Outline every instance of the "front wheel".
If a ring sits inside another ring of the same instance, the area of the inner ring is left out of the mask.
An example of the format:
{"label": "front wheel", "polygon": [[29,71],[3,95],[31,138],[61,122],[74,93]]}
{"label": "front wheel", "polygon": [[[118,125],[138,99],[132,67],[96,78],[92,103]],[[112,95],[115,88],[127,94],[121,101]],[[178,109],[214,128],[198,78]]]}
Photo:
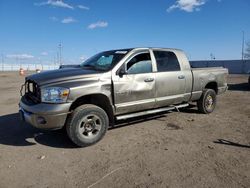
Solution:
{"label": "front wheel", "polygon": [[67,121],[66,126],[67,133],[69,137],[76,145],[81,147],[88,146],[94,144],[100,140],[102,139],[106,132],[109,124],[109,120],[107,115],[105,111],[101,108],[95,105],[89,104],[88,104],[77,107],[70,116]]}
{"label": "front wheel", "polygon": [[216,103],[216,92],[214,90],[210,89],[205,89],[202,94],[201,98],[197,101],[198,110],[202,113],[207,114],[211,113],[215,109]]}

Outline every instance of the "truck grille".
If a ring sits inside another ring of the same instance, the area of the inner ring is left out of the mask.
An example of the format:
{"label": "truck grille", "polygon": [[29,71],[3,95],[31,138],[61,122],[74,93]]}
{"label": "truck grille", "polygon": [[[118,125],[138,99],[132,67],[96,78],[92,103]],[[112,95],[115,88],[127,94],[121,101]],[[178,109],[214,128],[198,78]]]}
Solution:
{"label": "truck grille", "polygon": [[30,80],[26,80],[24,85],[22,86],[21,91],[21,95],[25,98],[27,102],[31,102],[36,104],[41,102],[40,97],[41,99],[40,95],[41,97],[40,93],[40,89],[36,82]]}

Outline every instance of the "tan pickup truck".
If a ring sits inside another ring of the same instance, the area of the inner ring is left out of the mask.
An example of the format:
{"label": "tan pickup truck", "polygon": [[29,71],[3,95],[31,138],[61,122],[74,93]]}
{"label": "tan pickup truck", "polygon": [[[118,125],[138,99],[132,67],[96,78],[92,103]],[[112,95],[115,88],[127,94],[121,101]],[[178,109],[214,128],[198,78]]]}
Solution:
{"label": "tan pickup truck", "polygon": [[75,68],[67,68],[39,73],[27,77],[21,91],[22,96],[19,104],[20,108],[20,113],[22,120],[40,129],[59,129],[65,126],[69,137],[73,142],[79,146],[85,146],[93,144],[99,141],[105,134],[109,126],[113,126],[116,120],[126,119],[179,108],[187,107],[190,102],[196,101],[199,111],[203,113],[210,113],[214,110],[216,103],[216,95],[227,91],[227,81],[228,70],[222,67],[210,68],[191,68],[188,60],[185,54],[181,50],[165,48],[133,48],[131,49],[121,49],[102,52],[90,58]]}

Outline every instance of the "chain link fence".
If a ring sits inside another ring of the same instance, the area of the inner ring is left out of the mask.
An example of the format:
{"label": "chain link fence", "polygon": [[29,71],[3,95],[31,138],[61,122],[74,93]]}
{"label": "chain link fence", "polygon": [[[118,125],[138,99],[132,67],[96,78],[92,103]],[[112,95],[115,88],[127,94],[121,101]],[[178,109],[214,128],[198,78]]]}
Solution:
{"label": "chain link fence", "polygon": [[[216,67],[220,66],[223,67],[228,68],[230,74],[245,74],[250,72],[250,60],[223,60],[225,61],[219,60],[211,60],[207,61],[190,61],[191,66],[195,68],[210,67]],[[35,71],[38,69],[42,71],[45,70],[51,70],[58,69],[59,67],[59,65],[51,64],[43,65],[45,64],[1,64],[0,67],[0,71],[19,71],[20,69],[21,68],[25,70],[26,71]],[[69,66],[70,68],[70,65],[65,65],[65,67]]]}
{"label": "chain link fence", "polygon": [[51,70],[58,69],[59,67],[59,65],[45,64],[46,65],[42,64],[0,64],[0,71],[19,71],[21,68],[26,71],[34,71],[38,70],[38,69],[42,71],[45,70]]}

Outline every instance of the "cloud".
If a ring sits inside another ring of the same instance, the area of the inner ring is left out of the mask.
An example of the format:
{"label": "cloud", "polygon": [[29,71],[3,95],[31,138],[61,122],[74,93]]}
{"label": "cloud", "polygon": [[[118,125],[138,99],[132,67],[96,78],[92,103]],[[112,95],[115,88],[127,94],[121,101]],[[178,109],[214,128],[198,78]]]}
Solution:
{"label": "cloud", "polygon": [[60,22],[66,24],[77,22],[77,20],[75,20],[75,19],[71,17],[66,17],[68,18],[65,18]]}
{"label": "cloud", "polygon": [[[77,20],[72,17],[67,17],[63,19],[60,21],[60,22],[64,24],[67,24],[77,22]],[[54,17],[50,17],[49,19],[55,22],[59,21],[59,19],[58,18],[53,16]]]}
{"label": "cloud", "polygon": [[43,56],[47,56],[48,54],[48,52],[41,52],[42,57]]}
{"label": "cloud", "polygon": [[57,20],[58,22],[58,18],[53,16],[51,17],[49,17],[49,19],[56,22]]}
{"label": "cloud", "polygon": [[32,59],[35,57],[33,55],[27,54],[10,54],[6,55],[7,58],[16,59]]}
{"label": "cloud", "polygon": [[57,7],[63,8],[74,9],[74,7],[64,2],[62,1],[64,0],[47,0],[49,1],[39,3],[35,3],[36,6],[41,6],[45,5]]}
{"label": "cloud", "polygon": [[80,5],[76,6],[80,9],[85,10],[89,10],[90,8],[86,6]]}
{"label": "cloud", "polygon": [[174,9],[178,9],[188,12],[199,11],[200,9],[199,7],[205,4],[206,2],[206,0],[178,0],[174,3],[176,4],[171,5],[167,10],[167,12],[170,12],[174,10]]}
{"label": "cloud", "polygon": [[108,26],[108,22],[104,21],[98,21],[98,22],[90,24],[88,27],[88,29],[102,28],[107,27]]}

